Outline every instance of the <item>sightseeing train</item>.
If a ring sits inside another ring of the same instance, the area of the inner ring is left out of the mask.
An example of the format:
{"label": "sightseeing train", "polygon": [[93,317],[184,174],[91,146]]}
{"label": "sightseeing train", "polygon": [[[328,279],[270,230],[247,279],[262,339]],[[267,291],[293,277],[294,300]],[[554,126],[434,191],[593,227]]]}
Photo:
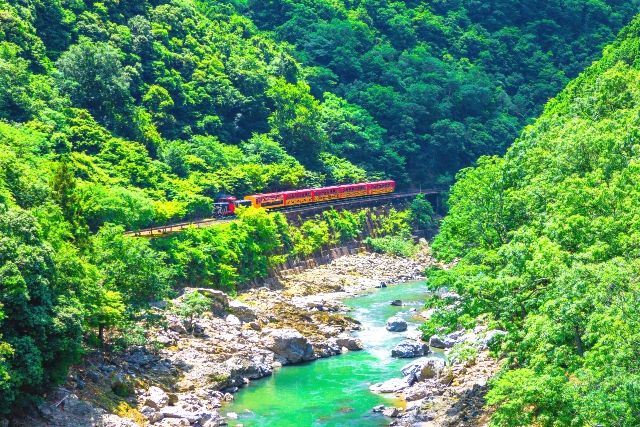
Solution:
{"label": "sightseeing train", "polygon": [[214,205],[214,215],[219,216],[233,215],[237,206],[250,206],[267,209],[277,209],[291,206],[321,203],[338,200],[372,196],[391,193],[395,190],[395,181],[391,180],[352,184],[297,190],[261,194],[245,196],[243,200],[238,200],[232,196],[224,196],[219,198]]}

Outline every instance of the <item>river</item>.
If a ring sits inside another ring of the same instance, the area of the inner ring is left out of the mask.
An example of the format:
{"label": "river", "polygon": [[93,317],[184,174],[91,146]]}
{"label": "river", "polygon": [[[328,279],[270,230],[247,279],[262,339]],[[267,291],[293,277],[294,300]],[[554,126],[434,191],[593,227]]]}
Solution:
{"label": "river", "polygon": [[[372,407],[381,404],[398,406],[402,403],[369,392],[368,385],[400,376],[400,368],[408,363],[409,359],[395,359],[390,356],[392,348],[409,334],[414,333],[421,322],[409,310],[413,307],[419,310],[422,306],[427,291],[424,282],[412,282],[378,289],[344,301],[346,305],[352,308],[351,315],[362,323],[362,330],[357,333],[364,345],[364,350],[323,359],[304,364],[284,367],[270,377],[254,381],[236,394],[234,402],[222,409],[225,413],[233,412],[239,415],[238,421],[228,420],[230,425],[282,427],[323,426],[388,426],[388,419],[371,411]],[[386,319],[397,314],[407,320],[409,327],[406,333],[394,333],[385,330]],[[403,301],[403,306],[393,306],[389,303],[397,298]]]}

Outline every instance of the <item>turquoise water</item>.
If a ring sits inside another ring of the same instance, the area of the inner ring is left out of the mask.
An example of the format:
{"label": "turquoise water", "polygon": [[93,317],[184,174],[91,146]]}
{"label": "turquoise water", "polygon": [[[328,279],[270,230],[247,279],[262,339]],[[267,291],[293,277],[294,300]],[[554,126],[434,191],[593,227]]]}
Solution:
{"label": "turquoise water", "polygon": [[[410,360],[390,358],[391,348],[404,339],[408,333],[392,333],[385,330],[385,323],[388,318],[397,314],[409,321],[409,331],[415,331],[421,321],[412,318],[410,307],[421,308],[427,291],[424,282],[415,282],[407,284],[393,285],[345,301],[353,310],[350,314],[362,323],[363,329],[356,334],[364,342],[364,351],[351,352],[301,365],[287,366],[279,370],[271,377],[254,381],[236,394],[234,402],[223,408],[223,413],[234,412],[240,416],[237,421],[230,420],[228,425],[293,427],[316,426],[388,426],[388,419],[371,412],[372,407],[380,404],[391,405],[400,403],[370,392],[368,388],[371,384],[400,376],[400,369]],[[390,302],[395,299],[401,299],[405,305],[399,307],[391,306]]]}

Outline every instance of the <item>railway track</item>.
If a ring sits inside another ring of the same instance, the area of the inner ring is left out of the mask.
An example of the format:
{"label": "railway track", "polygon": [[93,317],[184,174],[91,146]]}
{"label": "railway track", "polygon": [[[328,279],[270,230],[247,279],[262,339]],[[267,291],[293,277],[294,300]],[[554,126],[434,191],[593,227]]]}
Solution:
{"label": "railway track", "polygon": [[[334,201],[330,201],[323,203],[315,203],[311,205],[304,205],[287,208],[271,209],[271,211],[279,212],[288,215],[299,214],[303,215],[322,211],[328,208],[343,208],[348,206],[369,205],[390,201],[414,197],[420,194],[428,195],[441,193],[442,189],[433,189],[431,190],[425,190],[409,192],[387,194],[378,196],[373,196],[363,197]],[[232,222],[236,218],[209,218],[151,227],[143,229],[125,232],[125,236],[138,237],[157,237],[181,231],[189,227],[201,228],[217,224]]]}

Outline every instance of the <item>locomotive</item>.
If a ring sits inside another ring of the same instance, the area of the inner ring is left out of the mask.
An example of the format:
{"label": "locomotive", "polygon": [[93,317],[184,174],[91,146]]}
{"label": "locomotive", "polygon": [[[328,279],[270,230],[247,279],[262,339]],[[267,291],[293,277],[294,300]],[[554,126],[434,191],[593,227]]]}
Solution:
{"label": "locomotive", "polygon": [[271,210],[275,210],[291,206],[324,203],[329,201],[364,197],[392,193],[395,189],[395,181],[391,180],[379,181],[297,190],[244,196],[244,200],[238,200],[232,196],[224,195],[218,198],[214,206],[214,215],[220,217],[233,215],[237,206],[250,206]]}
{"label": "locomotive", "polygon": [[214,217],[218,218],[235,215],[235,211],[237,207],[244,206],[246,207],[251,206],[251,203],[245,200],[237,200],[237,198],[233,196],[227,195],[221,195],[215,198],[216,201],[213,205],[213,213]]}

